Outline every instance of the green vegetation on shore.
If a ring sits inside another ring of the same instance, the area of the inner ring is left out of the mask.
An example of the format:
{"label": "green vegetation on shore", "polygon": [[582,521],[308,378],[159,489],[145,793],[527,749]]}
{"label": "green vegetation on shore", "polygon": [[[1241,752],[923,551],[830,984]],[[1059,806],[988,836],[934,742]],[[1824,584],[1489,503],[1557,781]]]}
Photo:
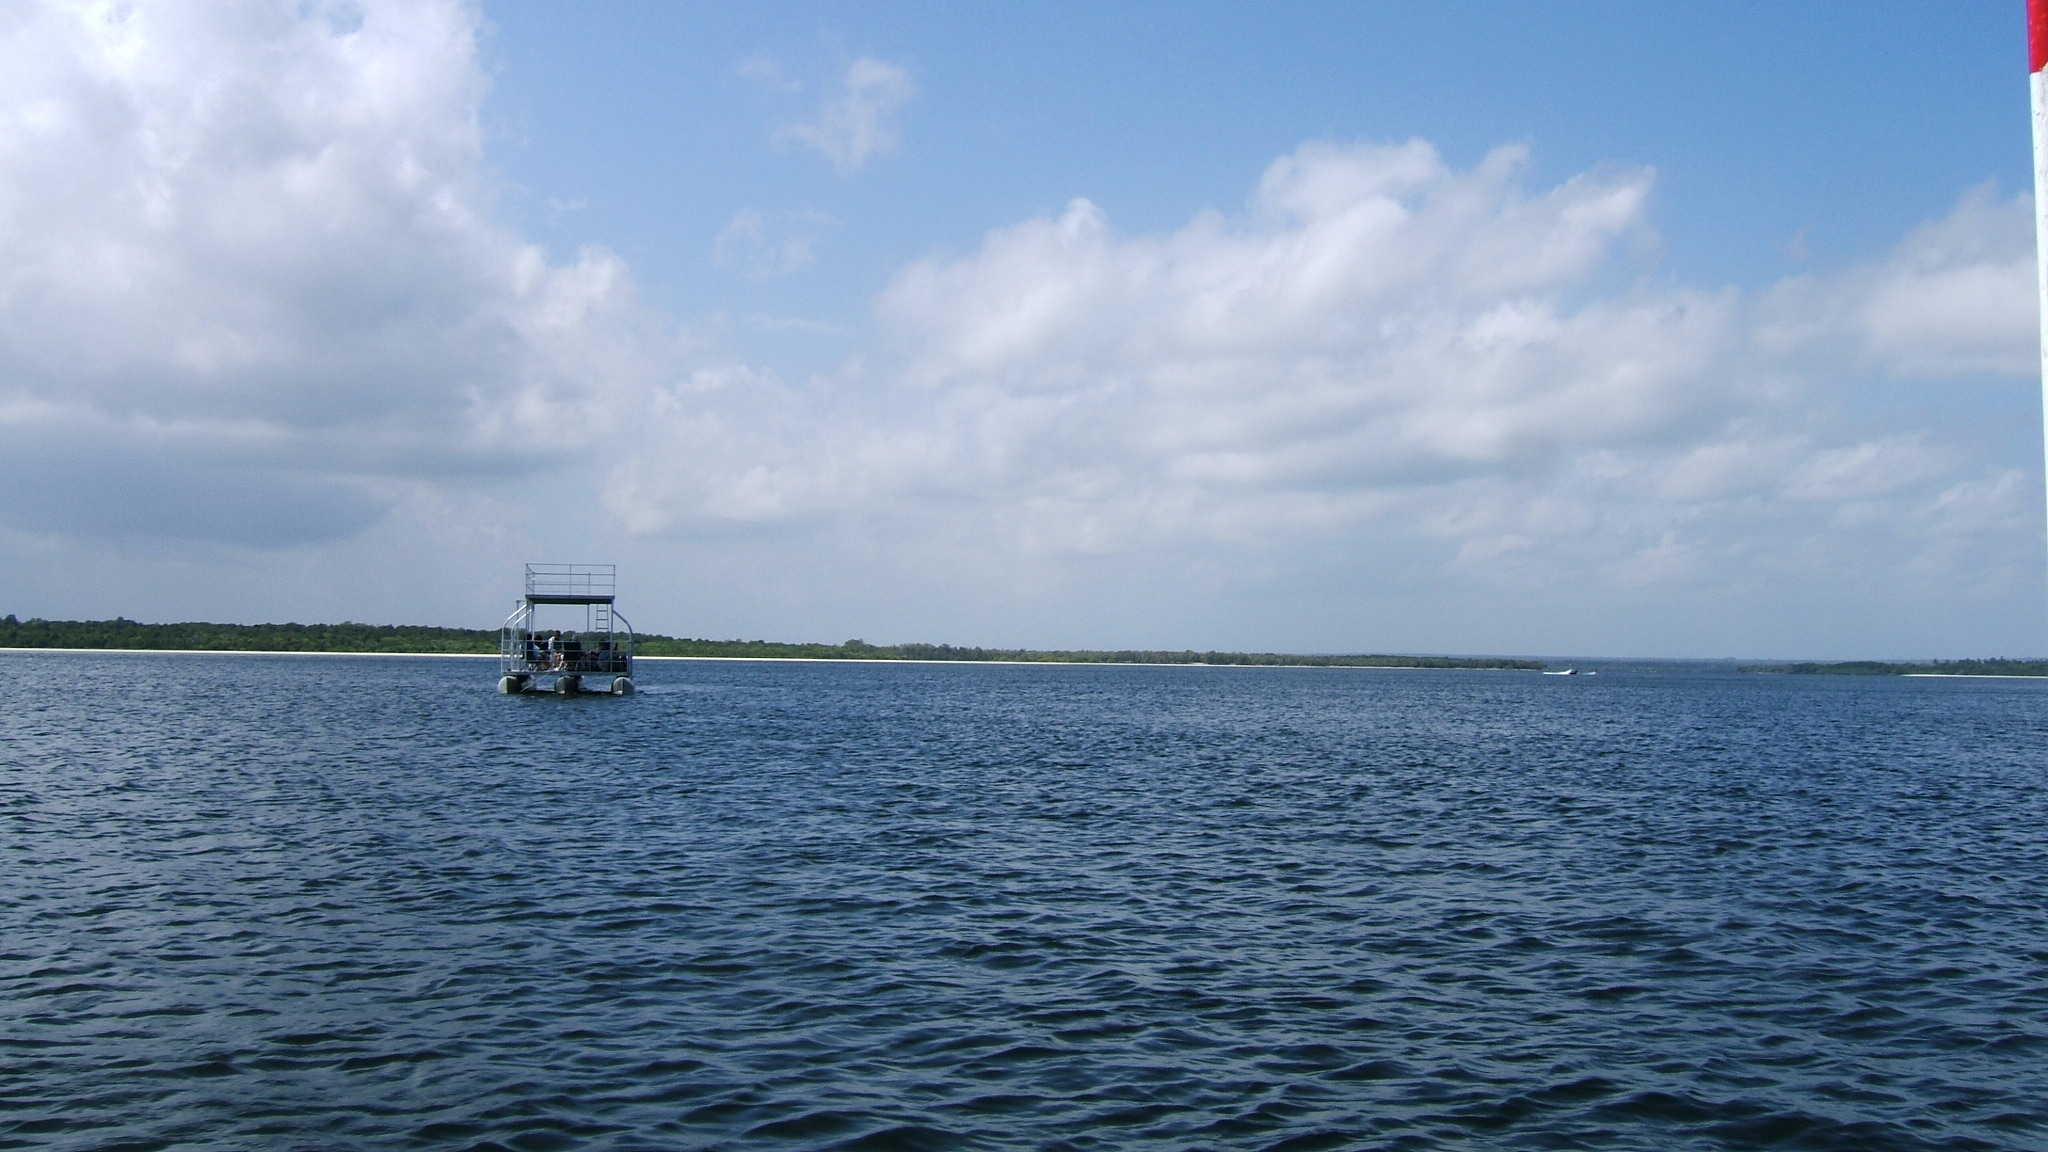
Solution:
{"label": "green vegetation on shore", "polygon": [[[19,620],[12,614],[0,618],[0,648],[24,648],[454,654],[489,654],[498,651],[498,632],[490,630],[346,623],[329,625],[274,624],[246,625],[203,623],[145,624],[123,619],[100,621]],[[977,662],[1093,663],[1500,669],[1541,670],[1543,663],[1529,660],[1382,655],[1319,655],[1178,651],[1045,651],[922,644],[879,646],[856,640],[839,645],[679,638],[646,633],[638,637],[638,654],[652,656],[843,660],[927,660]]]}
{"label": "green vegetation on shore", "polygon": [[17,620],[13,614],[0,618],[0,647],[167,650],[461,654],[497,652],[496,631],[420,626],[394,626],[351,623],[238,625],[195,622],[150,625],[120,618],[103,621]]}
{"label": "green vegetation on shore", "polygon": [[1892,662],[1858,661],[1823,663],[1813,662],[1746,666],[1741,671],[1756,673],[1895,676],[1906,675],[1999,676],[2048,676],[2048,660],[1992,658],[1948,660],[1925,662]]}
{"label": "green vegetation on shore", "polygon": [[991,662],[1249,665],[1268,666],[1542,669],[1542,662],[1525,660],[1384,655],[1297,655],[1293,654],[1139,650],[1050,650],[1004,649],[911,643],[878,647],[855,639],[838,645],[642,637],[638,651],[645,656],[670,656]]}

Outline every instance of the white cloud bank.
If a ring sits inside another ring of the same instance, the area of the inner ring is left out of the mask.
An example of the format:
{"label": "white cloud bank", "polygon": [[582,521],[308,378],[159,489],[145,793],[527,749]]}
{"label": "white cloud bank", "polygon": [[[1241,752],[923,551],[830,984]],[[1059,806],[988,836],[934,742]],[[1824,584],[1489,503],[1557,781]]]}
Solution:
{"label": "white cloud bank", "polygon": [[647,349],[624,266],[600,250],[560,267],[493,223],[476,113],[486,88],[475,59],[475,13],[458,5],[375,3],[300,6],[248,3],[16,7],[0,39],[0,454],[8,499],[0,516],[47,531],[278,540],[318,538],[362,526],[387,502],[395,482],[532,468],[514,446],[546,428],[574,443],[607,417],[607,399]]}
{"label": "white cloud bank", "polygon": [[1979,371],[2015,377],[2036,376],[2040,368],[2035,291],[2036,266],[2032,206],[2024,197],[2000,201],[1988,185],[1966,193],[1948,216],[1914,231],[1883,261],[1833,275],[1799,277],[1778,284],[1766,294],[1758,311],[1757,337],[1760,347],[1774,358],[1824,371],[1853,367],[1874,368],[1895,376],[1952,376]]}
{"label": "white cloud bank", "polygon": [[[2019,532],[2032,499],[2018,479],[1908,430],[1823,419],[1823,403],[1871,372],[1924,376],[2027,372],[2031,362],[2031,237],[2024,204],[1976,192],[1874,265],[1786,282],[1757,296],[1675,287],[1650,275],[1656,240],[1647,218],[1653,174],[1637,168],[1587,174],[1533,195],[1524,190],[1525,149],[1500,148],[1472,171],[1451,170],[1425,142],[1386,146],[1314,143],[1272,164],[1240,215],[1204,214],[1173,234],[1120,236],[1090,202],[990,233],[977,253],[907,267],[878,299],[885,345],[831,390],[782,393],[779,412],[732,419],[690,453],[638,461],[614,479],[613,506],[639,530],[845,515],[948,524],[941,535],[1012,556],[1126,554],[1197,543],[1249,548],[1313,540],[1333,551],[1418,546],[1470,580],[1614,584],[1819,578],[1873,546],[1913,558],[1954,546],[1940,510],[1971,504],[1974,524]],[[696,376],[700,414],[733,376]],[[752,377],[743,389],[756,403],[773,385]],[[664,435],[690,440],[685,420]],[[745,442],[742,460],[718,449]]]}
{"label": "white cloud bank", "polygon": [[[1429,145],[1306,144],[1271,164],[1242,211],[1205,213],[1170,234],[1124,235],[1089,201],[990,232],[977,252],[913,263],[878,294],[879,344],[835,375],[799,384],[695,350],[635,305],[629,270],[602,250],[559,265],[494,221],[480,132],[475,10],[450,3],[249,3],[18,8],[0,31],[0,515],[25,540],[231,540],[266,548],[409,549],[389,509],[453,506],[532,483],[599,486],[620,529],[702,552],[765,533],[802,541],[822,580],[882,587],[912,567],[954,610],[897,617],[913,632],[1035,598],[1097,628],[1095,642],[1317,644],[1312,624],[1275,622],[1271,602],[1298,595],[1305,619],[1360,598],[1407,604],[1413,628],[1331,634],[1321,646],[1472,644],[1425,617],[1493,597],[1587,621],[1633,596],[1647,638],[1671,603],[1705,604],[1723,620],[1803,588],[1808,602],[1903,603],[1913,595],[1997,599],[2040,568],[2032,481],[1991,454],[1854,403],[1869,383],[2030,376],[2034,370],[2030,207],[1980,189],[1878,261],[1749,293],[1679,287],[1656,273],[1648,169],[1605,169],[1531,192],[1524,148],[1500,148],[1469,172],[1448,167]],[[1195,572],[1263,614],[1268,632],[1115,632],[1116,607],[1057,575],[1074,564],[1140,589]],[[897,142],[893,118],[916,90],[899,68],[863,58],[797,138],[849,171]],[[735,221],[728,260],[751,276],[788,270],[806,251],[762,221]],[[959,640],[1053,642],[1071,637],[983,633]]]}

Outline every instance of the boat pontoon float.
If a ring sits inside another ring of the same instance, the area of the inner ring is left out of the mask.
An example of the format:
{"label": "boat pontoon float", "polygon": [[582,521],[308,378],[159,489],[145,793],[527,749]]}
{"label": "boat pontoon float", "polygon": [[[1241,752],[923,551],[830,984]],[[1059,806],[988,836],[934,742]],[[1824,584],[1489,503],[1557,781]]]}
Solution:
{"label": "boat pontoon float", "polygon": [[[602,690],[618,696],[631,695],[634,634],[629,623],[615,611],[616,566],[544,563],[525,565],[525,594],[501,630],[499,691],[505,695],[547,690],[560,695],[583,694],[585,678],[610,682]],[[579,607],[581,628],[569,627],[577,622]]]}

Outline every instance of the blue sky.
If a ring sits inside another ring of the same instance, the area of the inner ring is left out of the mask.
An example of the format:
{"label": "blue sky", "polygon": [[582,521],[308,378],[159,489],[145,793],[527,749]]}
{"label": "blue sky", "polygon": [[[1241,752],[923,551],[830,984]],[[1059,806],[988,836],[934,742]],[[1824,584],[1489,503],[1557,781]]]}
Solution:
{"label": "blue sky", "polygon": [[843,6],[248,2],[77,11],[29,4],[0,33],[0,535],[0,611],[49,616],[493,623],[524,559],[616,560],[640,625],[676,634],[1005,644],[1732,656],[1942,656],[2048,651],[2022,21],[2016,4],[1548,4]]}
{"label": "blue sky", "polygon": [[[1453,165],[1469,166],[1501,142],[1531,142],[1536,182],[1618,162],[1656,166],[1665,271],[1704,283],[1762,284],[1809,261],[1850,260],[1882,249],[1982,179],[2022,192],[2029,178],[2026,110],[2011,79],[2023,52],[2009,4],[1515,4],[1451,2],[1253,6],[1206,4],[861,5],[855,15],[803,6],[606,5],[589,12],[535,3],[488,5],[493,159],[518,187],[506,205],[527,230],[564,252],[594,240],[620,252],[667,305],[690,311],[732,306],[732,287],[709,276],[709,240],[740,209],[768,205],[815,209],[843,221],[811,278],[831,286],[796,296],[860,318],[866,289],[930,248],[970,248],[992,224],[1049,211],[1085,194],[1130,230],[1170,229],[1200,210],[1239,203],[1253,174],[1305,139],[1431,140]],[[802,116],[818,85],[859,54],[896,61],[912,73],[921,95],[904,113],[908,145],[849,179],[800,149],[762,147],[775,125]],[[747,59],[772,61],[804,91],[778,95],[738,74]]]}

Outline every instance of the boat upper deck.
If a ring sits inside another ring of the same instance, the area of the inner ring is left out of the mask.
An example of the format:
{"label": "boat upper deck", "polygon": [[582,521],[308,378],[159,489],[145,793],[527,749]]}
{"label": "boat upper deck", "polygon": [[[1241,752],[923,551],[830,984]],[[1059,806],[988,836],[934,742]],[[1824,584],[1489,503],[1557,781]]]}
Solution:
{"label": "boat upper deck", "polygon": [[615,603],[616,565],[562,564],[526,564],[526,601],[531,604],[578,605]]}

